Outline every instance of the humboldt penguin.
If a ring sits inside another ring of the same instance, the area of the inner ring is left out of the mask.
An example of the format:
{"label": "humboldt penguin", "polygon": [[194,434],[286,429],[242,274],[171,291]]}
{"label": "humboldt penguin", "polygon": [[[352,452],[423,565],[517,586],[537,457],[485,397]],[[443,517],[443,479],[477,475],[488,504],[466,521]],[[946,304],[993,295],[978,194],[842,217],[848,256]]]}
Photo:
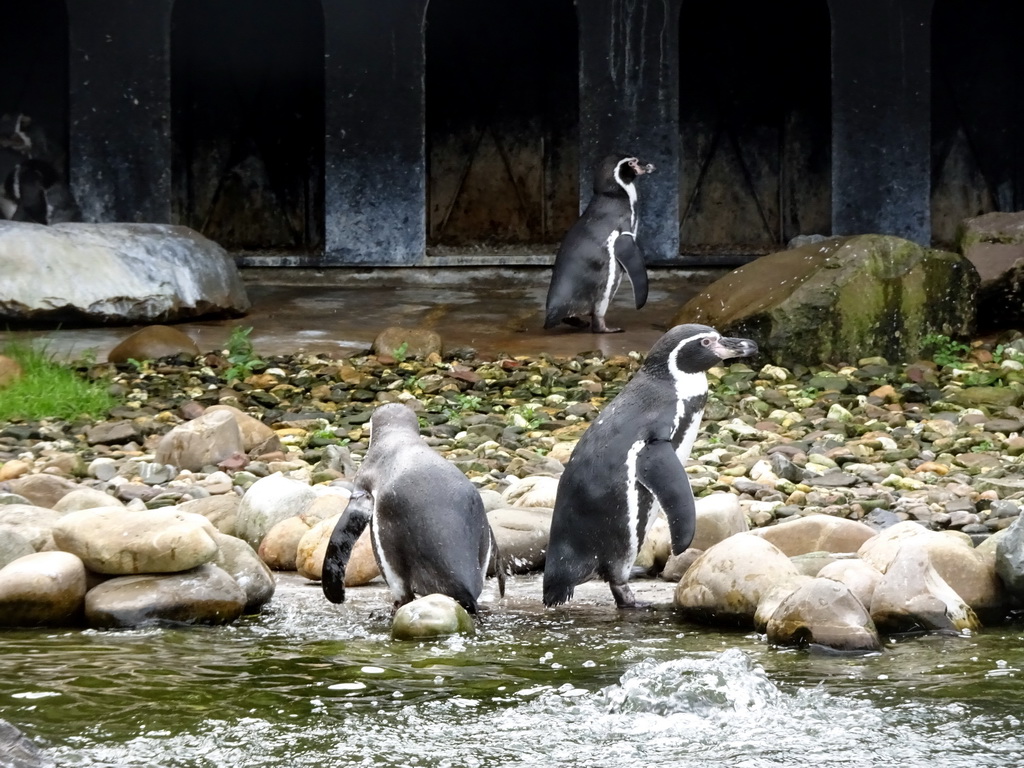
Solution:
{"label": "humboldt penguin", "polygon": [[434,593],[447,594],[475,616],[488,567],[494,563],[500,592],[504,596],[504,572],[496,542],[488,522],[480,494],[464,474],[425,443],[420,436],[417,414],[403,404],[391,403],[376,407],[370,421],[370,445],[354,479],[355,494],[330,537],[323,568],[322,585],[325,596],[332,602],[344,601],[344,574],[353,543],[368,523],[375,559],[393,596],[395,609],[418,597]]}
{"label": "humboldt penguin", "polygon": [[749,339],[723,337],[709,326],[690,324],[673,327],[655,343],[643,365],[582,436],[571,455],[558,484],[543,578],[543,603],[549,607],[569,601],[577,585],[597,576],[607,581],[619,609],[638,606],[627,582],[641,545],[660,508],[666,513],[673,553],[679,554],[689,546],[695,531],[695,502],[684,467],[699,429],[708,391],[706,371],[723,360],[755,354],[758,346]]}
{"label": "humboldt penguin", "polygon": [[594,195],[583,213],[566,234],[557,252],[547,296],[544,328],[549,329],[562,322],[579,327],[589,324],[593,333],[613,333],[622,330],[606,325],[605,314],[625,272],[632,285],[635,305],[638,310],[646,303],[648,291],[646,265],[636,242],[638,223],[638,196],[634,180],[654,171],[654,166],[627,155],[608,155],[595,170]]}
{"label": "humboldt penguin", "polygon": [[45,224],[50,224],[81,220],[81,212],[68,187],[54,166],[45,160],[31,158],[18,163],[6,177],[3,190],[10,212],[7,217],[13,220]]}

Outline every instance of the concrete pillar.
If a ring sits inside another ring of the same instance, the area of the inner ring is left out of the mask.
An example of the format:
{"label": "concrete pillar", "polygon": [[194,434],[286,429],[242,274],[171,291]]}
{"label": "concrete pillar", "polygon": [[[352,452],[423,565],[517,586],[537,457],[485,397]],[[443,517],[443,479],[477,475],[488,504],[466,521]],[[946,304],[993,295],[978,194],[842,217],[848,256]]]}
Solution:
{"label": "concrete pillar", "polygon": [[78,0],[68,3],[70,51],[69,60],[69,162],[71,187],[87,221],[170,222],[171,208],[170,18],[173,0]]}
{"label": "concrete pillar", "polygon": [[325,28],[325,265],[403,266],[420,263],[426,253],[426,183],[424,82],[425,66],[424,20],[427,0],[324,0]]}
{"label": "concrete pillar", "polygon": [[932,0],[829,0],[832,19],[832,234],[875,233],[895,235],[928,245],[931,234],[930,211],[931,163],[930,130],[930,54]]}
{"label": "concrete pillar", "polygon": [[626,151],[657,166],[656,174],[637,183],[641,201],[639,242],[649,264],[679,259],[679,187],[678,28],[681,0],[638,0],[578,0],[580,71],[580,207],[585,207],[593,193],[593,171],[597,162],[610,152]]}

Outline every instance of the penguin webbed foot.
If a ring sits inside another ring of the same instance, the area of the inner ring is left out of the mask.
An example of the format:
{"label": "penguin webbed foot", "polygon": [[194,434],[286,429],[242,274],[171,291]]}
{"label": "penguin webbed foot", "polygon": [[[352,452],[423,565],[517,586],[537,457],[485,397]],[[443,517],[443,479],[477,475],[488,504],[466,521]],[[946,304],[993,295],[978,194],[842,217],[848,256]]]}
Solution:
{"label": "penguin webbed foot", "polygon": [[615,328],[607,326],[603,316],[599,316],[594,313],[591,320],[591,333],[621,333],[625,329],[619,328]]}
{"label": "penguin webbed foot", "polygon": [[587,327],[588,323],[587,321],[581,318],[573,316],[562,318],[562,323],[574,328],[583,328]]}
{"label": "penguin webbed foot", "polygon": [[621,610],[644,610],[650,608],[652,604],[648,602],[637,601],[630,587],[626,584],[618,584],[610,583],[609,585],[616,603],[616,607]]}

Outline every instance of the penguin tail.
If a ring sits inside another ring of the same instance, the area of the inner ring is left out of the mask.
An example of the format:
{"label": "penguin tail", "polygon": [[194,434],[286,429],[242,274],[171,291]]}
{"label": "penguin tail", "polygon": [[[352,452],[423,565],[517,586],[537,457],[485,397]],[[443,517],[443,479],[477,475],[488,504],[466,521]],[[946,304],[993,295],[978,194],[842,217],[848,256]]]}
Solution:
{"label": "penguin tail", "polygon": [[354,495],[335,527],[328,542],[322,569],[321,586],[325,596],[331,603],[343,603],[345,599],[345,572],[354,544],[370,521],[370,513],[365,495]]}
{"label": "penguin tail", "polygon": [[491,544],[491,558],[488,564],[488,575],[494,575],[498,578],[499,593],[501,597],[505,597],[505,588],[507,563],[499,548],[495,537],[493,531],[489,529]]}

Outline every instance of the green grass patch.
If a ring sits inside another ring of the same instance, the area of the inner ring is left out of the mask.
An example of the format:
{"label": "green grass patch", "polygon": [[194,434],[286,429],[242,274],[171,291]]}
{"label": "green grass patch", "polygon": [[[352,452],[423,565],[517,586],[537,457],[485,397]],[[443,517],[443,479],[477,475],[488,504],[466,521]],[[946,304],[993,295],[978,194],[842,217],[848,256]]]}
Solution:
{"label": "green grass patch", "polygon": [[0,422],[19,420],[38,420],[48,418],[69,420],[80,417],[103,418],[118,401],[108,392],[108,382],[86,380],[70,366],[59,363],[43,348],[12,341],[3,348],[2,354],[17,361],[22,368],[23,376],[6,387],[0,388]]}

